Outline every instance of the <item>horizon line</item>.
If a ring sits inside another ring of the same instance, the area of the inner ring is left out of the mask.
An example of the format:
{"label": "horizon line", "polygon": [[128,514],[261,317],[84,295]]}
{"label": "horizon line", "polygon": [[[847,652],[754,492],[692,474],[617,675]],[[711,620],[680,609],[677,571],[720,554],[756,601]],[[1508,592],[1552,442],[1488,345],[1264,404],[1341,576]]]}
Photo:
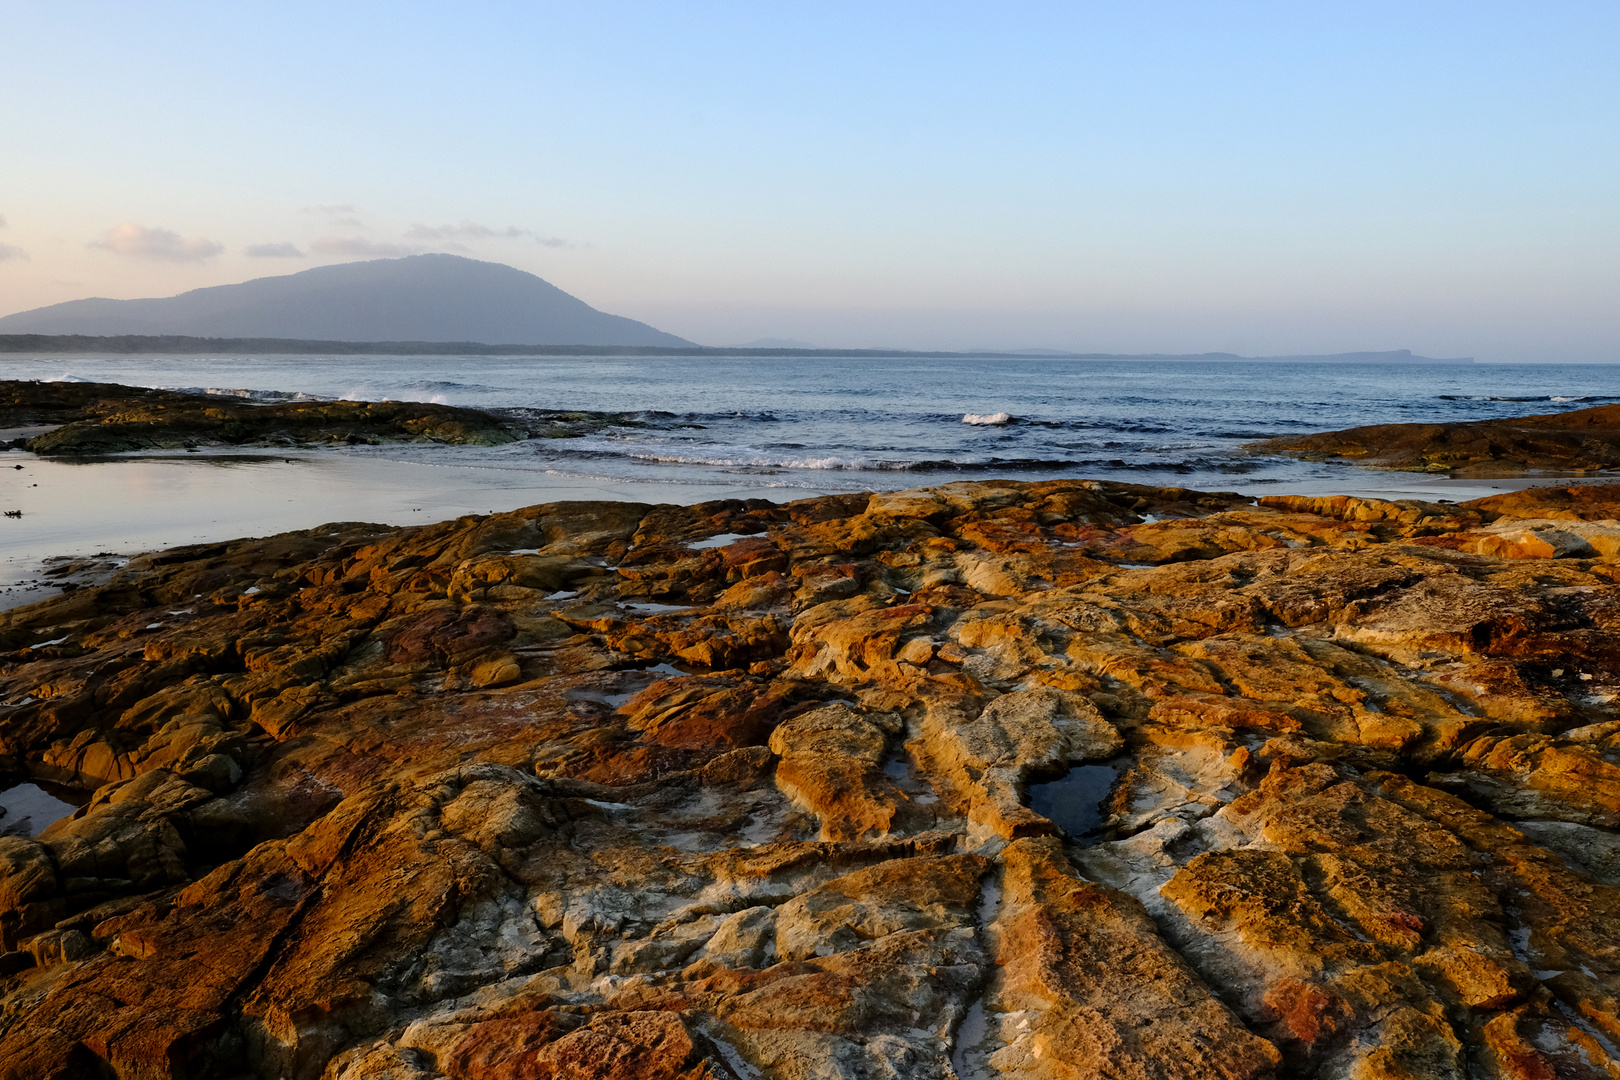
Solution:
{"label": "horizon line", "polygon": [[32,352],[133,355],[166,353],[305,355],[329,353],[344,355],[481,356],[653,356],[807,358],[972,358],[1103,360],[1470,364],[1476,363],[1475,357],[1435,358],[1416,355],[1407,349],[1311,354],[1248,356],[1222,351],[1194,353],[1120,353],[1033,349],[920,350],[887,348],[766,348],[686,346],[491,344],[468,341],[355,341],[262,337],[205,337],[189,335],[89,335],[0,334],[0,355]]}

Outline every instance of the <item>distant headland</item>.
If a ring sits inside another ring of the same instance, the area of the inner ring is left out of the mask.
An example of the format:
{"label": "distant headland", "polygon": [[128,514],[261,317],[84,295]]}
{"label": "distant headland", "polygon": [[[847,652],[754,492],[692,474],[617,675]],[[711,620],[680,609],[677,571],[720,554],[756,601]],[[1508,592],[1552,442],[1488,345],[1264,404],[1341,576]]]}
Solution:
{"label": "distant headland", "polygon": [[1473,364],[1474,358],[1438,359],[1415,355],[1408,350],[1317,355],[1247,357],[1229,353],[1163,354],[1082,353],[1040,349],[1023,352],[984,350],[955,352],[884,349],[786,348],[573,344],[489,344],[471,341],[362,341],[253,337],[205,337],[178,335],[0,334],[0,354],[260,356],[265,355],[495,356],[585,356],[910,358],[995,357],[1025,359],[1208,362],[1289,362],[1371,364]]}
{"label": "distant headland", "polygon": [[924,351],[890,348],[821,348],[793,338],[762,338],[734,347],[706,347],[629,318],[603,312],[534,275],[506,265],[445,254],[426,254],[333,265],[158,298],[75,300],[0,317],[0,353],[64,354],[518,356],[579,355],[947,358],[952,356],[1155,361],[1270,361],[1364,363],[1472,363],[1472,359],[1439,360],[1415,355],[1408,351],[1250,357],[1222,352],[1192,354],[1072,352],[1042,348]]}

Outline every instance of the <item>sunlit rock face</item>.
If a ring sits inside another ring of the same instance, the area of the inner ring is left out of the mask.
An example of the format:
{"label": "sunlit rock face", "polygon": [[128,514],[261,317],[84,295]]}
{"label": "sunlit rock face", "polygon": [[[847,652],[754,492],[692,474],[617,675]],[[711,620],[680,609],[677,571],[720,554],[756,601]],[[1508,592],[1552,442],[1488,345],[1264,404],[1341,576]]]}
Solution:
{"label": "sunlit rock face", "polygon": [[1608,541],[1620,490],[1534,491],[1463,505],[1229,495],[1065,480],[956,484],[885,495],[689,506],[563,503],[403,530],[352,524],[137,557],[109,580],[3,616],[0,773],[83,789],[88,804],[34,835],[0,835],[0,1076],[387,1078],[783,1078],[1591,1078],[1620,1076],[1620,717],[1620,564]]}

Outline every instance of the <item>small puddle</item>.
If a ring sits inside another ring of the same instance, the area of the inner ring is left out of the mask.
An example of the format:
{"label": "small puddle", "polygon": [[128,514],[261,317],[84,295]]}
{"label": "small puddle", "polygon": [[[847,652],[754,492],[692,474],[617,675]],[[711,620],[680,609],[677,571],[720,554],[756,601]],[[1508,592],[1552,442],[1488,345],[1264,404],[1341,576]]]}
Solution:
{"label": "small puddle", "polygon": [[0,790],[0,835],[33,837],[57,821],[72,815],[78,808],[78,804],[60,796],[70,796],[74,794],[53,784],[44,786],[34,782],[25,782]]}
{"label": "small puddle", "polygon": [[620,693],[608,693],[603,691],[584,689],[573,689],[567,692],[567,700],[595,702],[605,705],[610,711],[616,711],[627,702],[639,694],[645,686]]}
{"label": "small puddle", "polygon": [[698,541],[687,542],[681,545],[691,550],[700,550],[725,546],[752,534],[728,534],[717,535]]}
{"label": "small puddle", "polygon": [[917,772],[913,761],[908,753],[901,752],[889,760],[884,767],[885,774],[917,805],[930,805],[938,802],[938,798],[929,782]]}
{"label": "small puddle", "polygon": [[1031,785],[1029,791],[1029,806],[1036,812],[1048,818],[1064,830],[1071,841],[1084,842],[1091,840],[1100,832],[1108,816],[1100,806],[1119,777],[1121,762],[1074,766],[1064,776],[1048,782]]}
{"label": "small puddle", "polygon": [[982,1065],[988,1058],[985,1045],[989,1032],[989,1025],[984,1002],[980,999],[972,1004],[956,1032],[954,1049],[952,1055],[952,1067],[959,1080],[990,1080],[987,1070]]}
{"label": "small puddle", "polygon": [[735,1074],[745,1080],[761,1080],[763,1074],[745,1059],[735,1046],[711,1032],[706,1032],[710,1041],[720,1053]]}
{"label": "small puddle", "polygon": [[600,689],[578,687],[570,688],[566,694],[567,700],[596,702],[605,705],[609,710],[616,711],[626,703],[655,684],[669,678],[687,676],[693,673],[680,670],[667,663],[636,669],[627,669],[624,673],[633,686],[614,694]]}
{"label": "small puddle", "polygon": [[981,889],[980,901],[976,910],[976,919],[981,930],[994,922],[1000,909],[1002,890],[993,877],[987,877]]}
{"label": "small puddle", "polygon": [[620,606],[639,613],[648,614],[664,614],[674,612],[684,612],[692,610],[690,605],[672,605],[649,602],[621,602]]}

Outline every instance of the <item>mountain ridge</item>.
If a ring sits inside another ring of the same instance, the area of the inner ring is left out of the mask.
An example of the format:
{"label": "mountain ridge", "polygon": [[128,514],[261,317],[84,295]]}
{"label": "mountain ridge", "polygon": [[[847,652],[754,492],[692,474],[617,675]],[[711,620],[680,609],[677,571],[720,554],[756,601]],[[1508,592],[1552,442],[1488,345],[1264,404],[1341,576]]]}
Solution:
{"label": "mountain ridge", "polygon": [[691,347],[691,342],[632,319],[602,312],[535,275],[504,265],[444,253],[328,265],[288,274],[192,290],[172,296],[124,300],[88,297],[0,317],[0,333],[102,336],[177,336],[206,338],[426,342],[526,341],[534,344]]}

